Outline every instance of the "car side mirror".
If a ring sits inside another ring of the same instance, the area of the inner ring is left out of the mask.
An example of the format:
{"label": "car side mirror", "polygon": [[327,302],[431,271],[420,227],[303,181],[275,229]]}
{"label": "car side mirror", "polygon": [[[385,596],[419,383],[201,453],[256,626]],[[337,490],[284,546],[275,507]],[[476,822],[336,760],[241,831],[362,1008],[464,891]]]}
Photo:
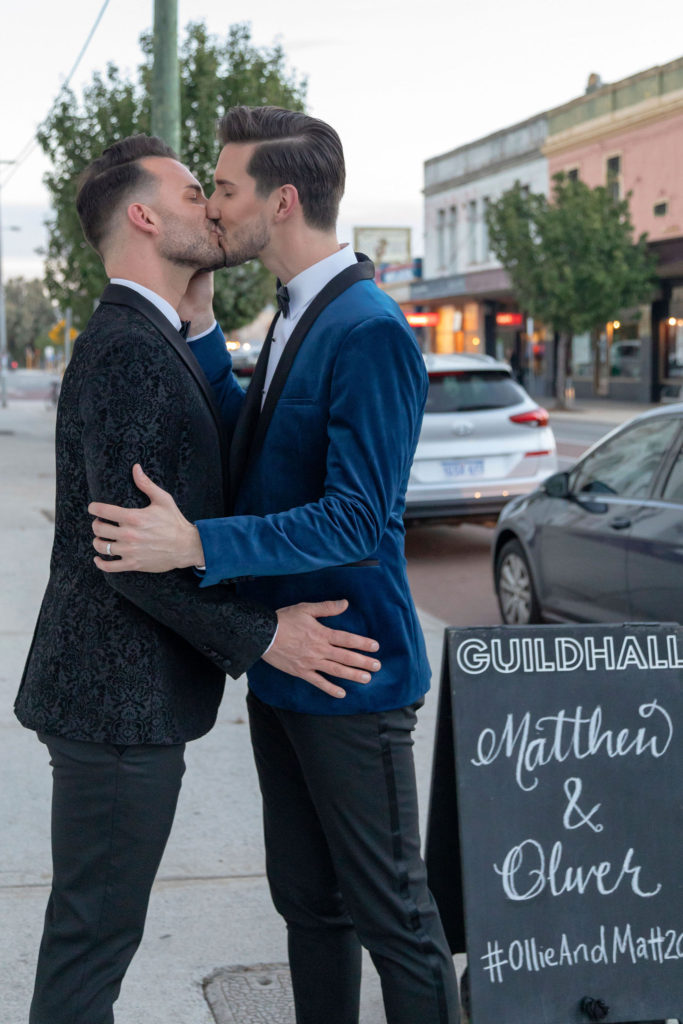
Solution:
{"label": "car side mirror", "polygon": [[551,497],[565,499],[569,497],[571,493],[569,483],[569,474],[566,472],[558,472],[548,477],[543,484],[543,490]]}

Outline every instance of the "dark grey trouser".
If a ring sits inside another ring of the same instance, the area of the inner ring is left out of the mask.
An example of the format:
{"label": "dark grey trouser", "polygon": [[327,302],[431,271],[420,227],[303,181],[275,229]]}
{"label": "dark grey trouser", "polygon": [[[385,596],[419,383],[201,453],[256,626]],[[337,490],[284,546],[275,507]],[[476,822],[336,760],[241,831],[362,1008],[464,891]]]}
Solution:
{"label": "dark grey trouser", "polygon": [[377,713],[343,716],[317,716],[279,710],[266,705],[250,693],[248,699],[252,740],[263,799],[267,870],[274,904],[287,923],[289,955],[298,1024],[354,1024],[358,1023],[362,943],[369,951],[380,976],[388,1024],[456,1024],[459,1018],[456,979],[452,960],[434,901],[427,887],[425,867],[421,857],[412,740],[417,710],[412,707]]}
{"label": "dark grey trouser", "polygon": [[184,768],[184,744],[167,746],[117,746],[39,736],[49,749],[53,774],[52,821],[53,882],[45,918],[29,1024],[111,1024],[122,980],[142,937],[150,892],[172,825]]}

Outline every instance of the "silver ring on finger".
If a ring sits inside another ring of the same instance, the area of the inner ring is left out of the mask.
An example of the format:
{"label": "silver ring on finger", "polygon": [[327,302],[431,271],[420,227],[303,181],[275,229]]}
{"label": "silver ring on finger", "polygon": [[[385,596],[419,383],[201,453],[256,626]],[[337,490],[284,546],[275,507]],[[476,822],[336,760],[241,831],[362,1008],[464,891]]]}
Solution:
{"label": "silver ring on finger", "polygon": [[106,546],[106,554],[107,556],[111,556],[111,542],[109,541]]}

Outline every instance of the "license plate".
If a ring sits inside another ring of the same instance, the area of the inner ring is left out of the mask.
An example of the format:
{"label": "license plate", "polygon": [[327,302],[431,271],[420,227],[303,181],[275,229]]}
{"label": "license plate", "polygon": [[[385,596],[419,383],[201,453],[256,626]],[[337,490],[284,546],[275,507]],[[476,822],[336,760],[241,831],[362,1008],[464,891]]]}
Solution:
{"label": "license plate", "polygon": [[469,460],[447,460],[440,462],[445,476],[459,478],[468,478],[482,476],[484,473],[484,459],[471,459]]}

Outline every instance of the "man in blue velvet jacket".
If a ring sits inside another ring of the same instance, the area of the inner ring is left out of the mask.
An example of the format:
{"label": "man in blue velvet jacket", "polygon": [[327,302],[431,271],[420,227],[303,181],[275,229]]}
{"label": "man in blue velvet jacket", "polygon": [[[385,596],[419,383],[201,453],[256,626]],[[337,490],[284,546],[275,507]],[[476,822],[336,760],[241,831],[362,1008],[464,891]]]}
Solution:
{"label": "man in blue velvet jacket", "polygon": [[397,306],[375,286],[373,264],[337,243],[335,223],[344,185],[344,160],[338,136],[328,125],[305,115],[272,108],[232,108],[219,123],[222,149],[206,214],[218,225],[228,267],[258,256],[280,278],[279,312],[271,328],[245,399],[234,380],[224,341],[207,308],[193,308],[193,350],[213,387],[227,423],[234,431],[229,465],[234,517],[186,522],[169,497],[135,467],[135,481],[151,502],[141,511],[92,504],[96,551],[119,555],[120,562],[97,560],[102,571],[159,571],[195,565],[203,567],[202,587],[237,578],[240,594],[273,607],[337,596],[350,600],[340,626],[379,639],[382,667],[369,684],[347,683],[334,694],[310,686],[314,671],[294,681],[275,666],[259,662],[248,672],[250,726],[263,798],[268,878],[275,905],[287,922],[290,960],[298,1024],[352,1024],[358,1020],[362,944],[368,948],[381,977],[387,1020],[392,1024],[453,1024],[459,1017],[452,961],[421,860],[411,734],[430,677],[425,648],[406,577],[403,526],[404,497],[426,397],[427,379],[419,348]]}

